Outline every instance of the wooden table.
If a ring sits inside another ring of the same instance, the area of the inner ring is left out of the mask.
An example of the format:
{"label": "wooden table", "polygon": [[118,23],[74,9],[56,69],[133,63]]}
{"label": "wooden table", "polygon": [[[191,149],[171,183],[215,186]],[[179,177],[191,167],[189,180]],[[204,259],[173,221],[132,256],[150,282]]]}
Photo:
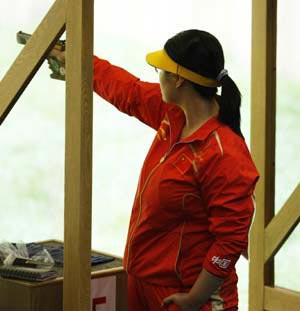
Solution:
{"label": "wooden table", "polygon": [[[55,279],[42,282],[31,282],[20,280],[8,279],[0,278],[0,311],[62,311],[63,279],[63,267],[54,267],[60,276]],[[97,265],[91,267],[91,290],[92,294],[91,301],[91,311],[104,310],[102,304],[107,304],[106,311],[127,311],[127,276],[122,266],[122,259],[113,255],[96,251],[92,251],[93,255],[101,254],[115,257],[114,261],[103,264]],[[50,240],[49,241],[37,242],[46,245],[62,245],[62,241]],[[115,299],[114,302],[109,300]]]}

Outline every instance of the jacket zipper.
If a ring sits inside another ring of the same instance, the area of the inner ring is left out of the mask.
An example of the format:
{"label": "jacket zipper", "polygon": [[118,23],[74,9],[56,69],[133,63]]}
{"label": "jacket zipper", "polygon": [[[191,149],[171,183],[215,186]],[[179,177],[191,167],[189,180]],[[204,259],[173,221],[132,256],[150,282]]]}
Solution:
{"label": "jacket zipper", "polygon": [[153,174],[156,169],[160,166],[160,164],[164,162],[166,156],[165,154],[150,172],[143,186],[143,187],[138,195],[139,199],[139,212],[137,220],[128,241],[128,250],[127,257],[126,270],[128,270],[129,259],[130,253],[130,248],[135,231],[138,226],[140,222],[140,218],[142,210],[142,195],[145,189],[147,184],[148,184],[149,180]]}
{"label": "jacket zipper", "polygon": [[[172,136],[171,126],[169,124],[170,134],[170,142],[169,149],[156,165],[151,171],[148,176],[140,193],[139,194],[139,214],[136,223],[128,240],[127,263],[126,261],[126,271],[128,271],[129,262],[130,252],[131,243],[134,236],[135,231],[138,226],[140,222],[140,218],[142,211],[142,195],[148,183],[150,178],[153,174],[156,169],[164,162],[167,157],[171,152],[176,145],[180,143],[181,142],[177,142],[171,146],[171,142]],[[167,117],[167,121],[170,123],[168,116]]]}
{"label": "jacket zipper", "polygon": [[136,223],[128,240],[127,263],[126,261],[126,271],[128,271],[129,262],[130,250],[131,245],[134,235],[135,231],[139,224],[142,211],[142,195],[151,177],[160,165],[164,162],[167,157],[178,143],[178,142],[174,144],[173,144],[171,148],[169,150],[160,160],[156,165],[150,172],[148,176],[140,193],[139,194],[139,212],[138,217]]}

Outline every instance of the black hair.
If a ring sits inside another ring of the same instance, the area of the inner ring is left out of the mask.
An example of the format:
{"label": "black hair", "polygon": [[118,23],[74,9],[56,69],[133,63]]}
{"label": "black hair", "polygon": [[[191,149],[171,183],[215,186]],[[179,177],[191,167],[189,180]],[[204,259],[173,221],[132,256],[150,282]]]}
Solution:
{"label": "black hair", "polygon": [[[175,61],[178,64],[194,72],[201,74],[202,76],[216,80],[221,71],[224,69],[224,56],[222,47],[219,41],[211,34],[207,32],[194,29],[183,31],[170,38],[165,44],[164,48],[169,57]],[[240,115],[241,95],[239,90],[234,81],[228,75],[224,75],[219,82],[220,82],[222,89],[221,96],[217,96],[217,88],[202,86],[191,82],[195,90],[204,98],[210,100],[216,96],[220,108],[219,111],[219,120],[230,127],[234,132],[243,137],[240,127]]]}

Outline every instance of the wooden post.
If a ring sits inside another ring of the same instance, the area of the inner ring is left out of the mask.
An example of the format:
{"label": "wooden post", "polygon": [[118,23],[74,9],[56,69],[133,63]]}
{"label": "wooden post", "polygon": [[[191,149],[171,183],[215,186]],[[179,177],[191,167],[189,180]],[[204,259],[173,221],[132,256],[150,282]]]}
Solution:
{"label": "wooden post", "polygon": [[255,217],[250,236],[249,306],[249,311],[260,311],[264,310],[264,285],[274,286],[274,259],[270,259],[265,265],[264,260],[265,249],[264,240],[265,228],[274,215],[275,181],[275,141],[276,107],[276,33],[277,11],[277,0],[253,0],[252,15],[252,81],[251,94],[252,100],[251,149],[254,160],[258,168],[261,177],[256,189],[256,195],[257,207]]}
{"label": "wooden post", "polygon": [[93,23],[93,0],[67,0],[66,27],[67,32],[66,43],[66,138],[65,169],[65,226],[64,241],[65,245],[63,299],[63,310],[68,311],[90,311],[91,258],[91,207],[92,185],[92,83]]}

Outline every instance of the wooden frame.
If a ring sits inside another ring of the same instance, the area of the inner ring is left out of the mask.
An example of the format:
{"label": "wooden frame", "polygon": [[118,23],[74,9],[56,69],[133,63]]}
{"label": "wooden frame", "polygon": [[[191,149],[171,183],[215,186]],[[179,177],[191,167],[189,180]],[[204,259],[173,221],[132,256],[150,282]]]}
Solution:
{"label": "wooden frame", "polygon": [[65,227],[64,236],[65,246],[64,293],[63,304],[64,310],[81,311],[90,311],[90,292],[91,276],[90,265],[91,243],[91,202],[92,180],[92,84],[93,23],[93,0],[57,0],[51,8],[6,74],[0,84],[0,124],[3,122],[57,41],[66,28],[67,36],[66,85],[66,142],[65,165]]}
{"label": "wooden frame", "polygon": [[251,93],[252,101],[251,148],[254,159],[261,176],[256,189],[257,207],[255,217],[250,236],[250,260],[249,283],[249,310],[254,311],[271,310],[269,311],[287,309],[291,311],[299,309],[300,299],[300,293],[293,291],[278,288],[274,288],[274,256],[299,222],[300,218],[300,212],[299,208],[300,202],[300,184],[295,190],[278,214],[274,218],[275,184],[275,163],[276,103],[276,51],[277,29],[277,0],[252,0],[252,81]]}

